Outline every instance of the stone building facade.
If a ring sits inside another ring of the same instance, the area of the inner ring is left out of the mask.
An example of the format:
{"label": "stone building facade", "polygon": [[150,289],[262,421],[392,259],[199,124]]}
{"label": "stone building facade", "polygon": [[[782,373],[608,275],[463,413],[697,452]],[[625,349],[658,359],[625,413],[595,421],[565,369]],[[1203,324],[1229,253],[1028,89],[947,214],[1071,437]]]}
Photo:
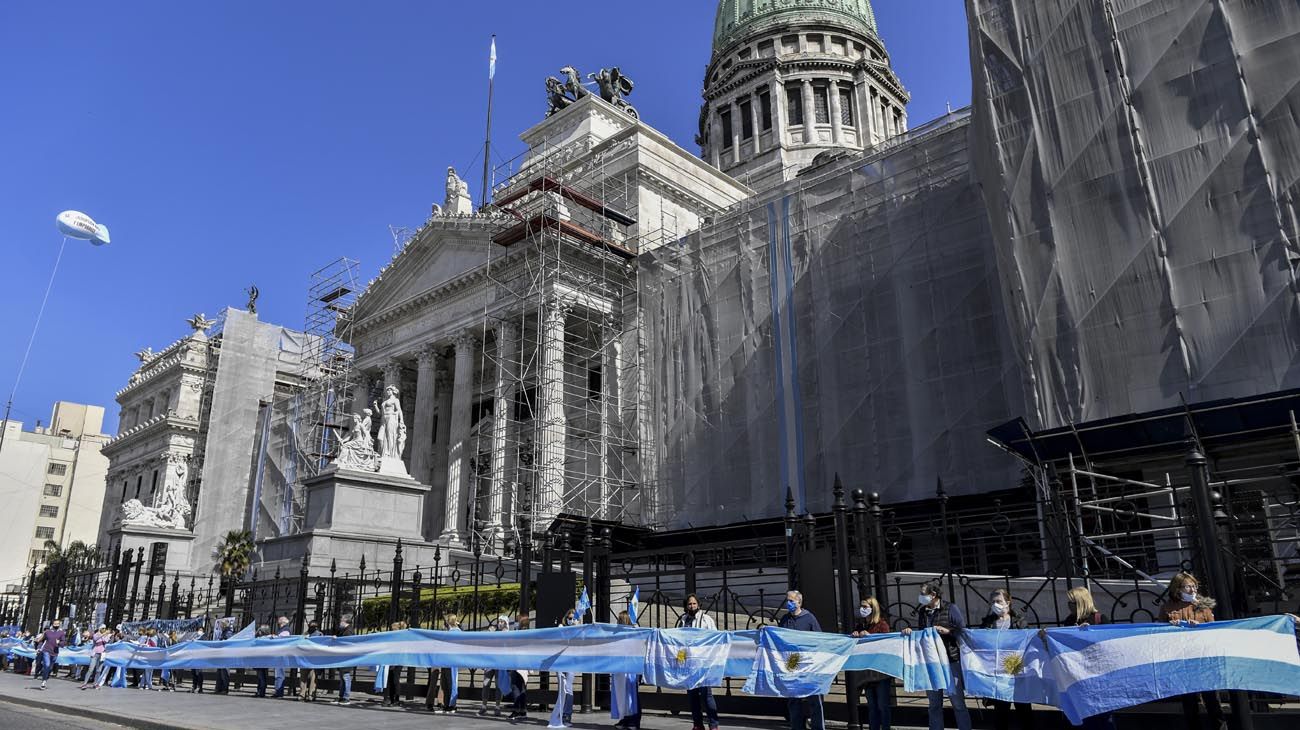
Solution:
{"label": "stone building facade", "polygon": [[141,365],[116,397],[121,409],[119,433],[102,450],[110,461],[99,532],[101,548],[111,551],[144,547],[152,568],[202,573],[212,570],[214,549],[227,531],[248,528],[253,507],[249,495],[260,411],[277,388],[288,389],[300,382],[301,333],[259,321],[254,313],[229,308],[215,321],[198,314],[187,321],[192,333],[157,352],[147,349],[137,353]]}

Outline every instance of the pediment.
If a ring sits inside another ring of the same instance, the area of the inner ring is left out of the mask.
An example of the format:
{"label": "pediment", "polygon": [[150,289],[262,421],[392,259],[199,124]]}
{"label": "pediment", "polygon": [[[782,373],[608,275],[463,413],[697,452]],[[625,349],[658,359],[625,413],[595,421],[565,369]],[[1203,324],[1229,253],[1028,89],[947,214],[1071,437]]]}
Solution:
{"label": "pediment", "polygon": [[382,312],[395,305],[446,284],[482,266],[488,261],[490,241],[488,230],[429,230],[412,241],[360,298],[357,305],[357,321]]}

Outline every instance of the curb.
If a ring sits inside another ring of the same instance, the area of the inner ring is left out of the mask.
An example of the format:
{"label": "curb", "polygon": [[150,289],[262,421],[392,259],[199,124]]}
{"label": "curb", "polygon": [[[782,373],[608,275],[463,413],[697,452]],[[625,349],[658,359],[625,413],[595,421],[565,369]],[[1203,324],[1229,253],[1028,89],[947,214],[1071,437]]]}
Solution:
{"label": "curb", "polygon": [[68,706],[4,694],[0,694],[0,703],[5,703],[49,711],[60,714],[81,717],[124,727],[135,728],[142,730],[206,730],[196,726],[187,726],[141,719],[127,719],[115,714],[76,706]]}

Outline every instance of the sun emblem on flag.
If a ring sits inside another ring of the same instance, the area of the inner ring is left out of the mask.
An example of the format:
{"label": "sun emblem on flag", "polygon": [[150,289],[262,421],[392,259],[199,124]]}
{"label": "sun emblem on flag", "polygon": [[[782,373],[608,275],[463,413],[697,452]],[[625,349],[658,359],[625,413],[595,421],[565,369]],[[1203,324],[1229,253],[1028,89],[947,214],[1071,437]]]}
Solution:
{"label": "sun emblem on flag", "polygon": [[1011,654],[1003,658],[1002,663],[1002,667],[1007,674],[1015,676],[1021,674],[1025,669],[1025,663],[1023,655],[1019,654]]}
{"label": "sun emblem on flag", "polygon": [[802,660],[800,653],[796,652],[792,652],[787,657],[785,664],[787,671],[793,671],[797,669]]}
{"label": "sun emblem on flag", "polygon": [[682,664],[686,663],[689,656],[687,649],[681,647],[676,653],[675,658],[677,663]]}

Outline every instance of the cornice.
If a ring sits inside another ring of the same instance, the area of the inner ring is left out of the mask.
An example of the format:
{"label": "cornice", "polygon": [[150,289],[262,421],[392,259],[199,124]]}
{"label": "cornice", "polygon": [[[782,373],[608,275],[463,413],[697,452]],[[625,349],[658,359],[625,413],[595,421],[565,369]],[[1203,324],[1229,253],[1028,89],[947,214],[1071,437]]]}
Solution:
{"label": "cornice", "polygon": [[[120,433],[107,443],[102,446],[101,453],[111,457],[112,453],[117,452],[140,440],[147,435],[154,435],[158,431],[176,432],[197,436],[200,432],[200,424],[198,420],[177,416],[171,411],[159,414]],[[166,424],[166,428],[160,428],[161,424]]]}
{"label": "cornice", "polygon": [[783,74],[809,70],[837,71],[851,77],[861,71],[872,77],[889,90],[897,95],[906,103],[910,101],[910,94],[903,88],[889,65],[884,62],[861,59],[855,61],[839,56],[827,54],[802,54],[796,56],[748,60],[735,65],[724,74],[716,84],[706,86],[703,96],[707,102],[711,103],[751,83],[764,75],[779,73]]}
{"label": "cornice", "polygon": [[133,380],[126,386],[115,393],[115,399],[120,402],[122,398],[140,390],[164,375],[178,369],[182,371],[201,376],[206,374],[207,368],[188,362],[186,357],[187,351],[183,350],[150,370],[146,373]]}

